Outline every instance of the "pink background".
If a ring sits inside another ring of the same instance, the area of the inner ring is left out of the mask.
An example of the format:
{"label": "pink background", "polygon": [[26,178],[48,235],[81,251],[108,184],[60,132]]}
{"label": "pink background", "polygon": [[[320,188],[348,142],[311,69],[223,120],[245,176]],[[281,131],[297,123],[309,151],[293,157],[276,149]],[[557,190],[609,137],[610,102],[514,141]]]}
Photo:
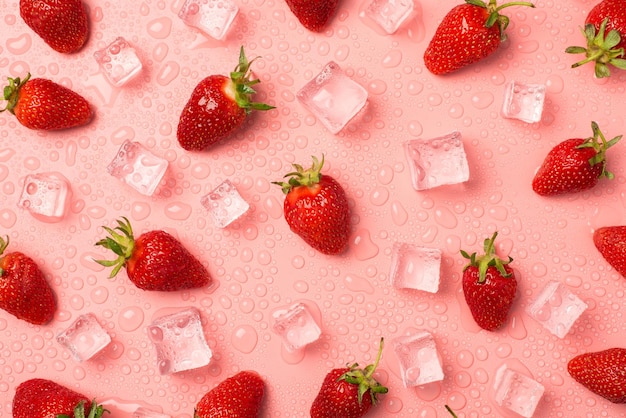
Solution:
{"label": "pink background", "polygon": [[[69,56],[55,53],[22,22],[16,0],[1,0],[0,70],[4,78],[22,76],[27,72],[70,86],[89,100],[97,114],[89,126],[62,132],[41,133],[22,128],[10,114],[0,115],[0,234],[11,236],[10,250],[24,251],[38,262],[58,296],[59,308],[51,324],[35,327],[0,311],[0,416],[10,416],[15,386],[29,378],[48,377],[100,400],[149,405],[177,418],[191,418],[195,404],[205,392],[240,369],[256,369],[268,383],[263,417],[305,417],[327,370],[356,361],[366,364],[374,359],[381,336],[388,341],[410,329],[426,329],[434,335],[443,360],[445,380],[423,387],[404,389],[390,343],[386,347],[378,376],[390,390],[371,417],[446,417],[444,403],[454,407],[460,417],[506,417],[491,399],[495,370],[504,363],[525,370],[547,388],[535,417],[626,417],[626,409],[598,397],[574,382],[566,371],[567,360],[579,353],[624,345],[626,280],[609,267],[592,245],[592,231],[599,226],[624,223],[626,199],[626,144],[620,143],[609,153],[609,167],[616,177],[583,194],[544,199],[531,192],[530,180],[550,148],[565,138],[590,136],[593,119],[609,138],[626,132],[623,103],[626,74],[616,69],[611,79],[594,80],[592,65],[570,69],[579,58],[564,53],[565,47],[584,43],[580,28],[593,2],[578,0],[537,0],[535,9],[512,7],[504,11],[510,18],[509,39],[492,58],[450,76],[434,77],[425,68],[421,57],[439,21],[459,0],[422,1],[417,19],[391,37],[374,30],[359,18],[360,1],[344,0],[328,29],[320,34],[305,31],[282,0],[236,0],[241,10],[225,41],[211,41],[176,17],[183,1],[87,1],[91,26],[90,40],[80,52]],[[92,245],[105,235],[102,228],[121,216],[129,216],[137,233],[162,228],[174,234],[208,266],[216,281],[215,287],[175,293],[148,293],[134,287],[123,272],[115,279],[91,260],[106,253]],[[234,68],[241,44],[251,57],[262,56],[253,67],[261,81],[256,98],[277,106],[273,111],[255,114],[233,138],[205,152],[184,152],[175,139],[178,117],[194,86],[209,73],[227,73]],[[314,251],[290,231],[282,216],[283,194],[272,183],[289,171],[292,163],[308,164],[312,155],[326,155],[326,171],[345,185],[353,213],[350,249],[344,256],[328,257]],[[477,251],[494,230],[499,230],[499,252],[513,256],[520,289],[509,323],[499,332],[480,331],[469,316],[460,288],[463,260],[458,250]],[[202,311],[205,334],[215,357],[208,367],[161,377],[145,326],[165,310],[193,305]],[[357,121],[337,136],[331,134],[295,100],[295,93],[332,59],[369,91],[368,107]],[[401,143],[414,138],[439,136],[455,130],[462,132],[470,166],[470,180],[464,185],[414,192]],[[405,242],[443,249],[442,282],[438,294],[396,290],[388,284],[392,243]],[[165,181],[153,197],[145,197],[108,175],[105,168],[125,139],[137,140],[170,163]],[[25,175],[56,170],[70,179],[74,193],[69,215],[59,224],[42,223],[17,205]],[[565,338],[557,339],[523,311],[550,279],[566,283],[589,307]],[[321,320],[323,337],[298,356],[287,356],[272,329],[272,312],[296,301],[305,301]],[[112,336],[114,342],[97,358],[77,364],[54,338],[81,313],[93,312]],[[122,35],[135,46],[145,67],[141,75],[123,88],[113,88],[99,71],[92,53]],[[505,85],[510,80],[547,85],[543,122],[531,125],[499,116]],[[224,180],[231,179],[252,208],[242,219],[223,230],[214,227],[199,199]]]}

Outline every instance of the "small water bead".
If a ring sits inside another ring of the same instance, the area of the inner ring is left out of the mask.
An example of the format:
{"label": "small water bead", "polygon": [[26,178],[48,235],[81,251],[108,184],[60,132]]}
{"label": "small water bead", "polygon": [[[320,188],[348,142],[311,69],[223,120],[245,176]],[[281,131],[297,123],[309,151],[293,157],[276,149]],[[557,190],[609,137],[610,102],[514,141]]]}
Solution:
{"label": "small water bead", "polygon": [[236,328],[233,332],[231,339],[232,346],[239,351],[245,354],[249,354],[256,348],[258,340],[258,335],[255,329],[248,325],[243,325]]}

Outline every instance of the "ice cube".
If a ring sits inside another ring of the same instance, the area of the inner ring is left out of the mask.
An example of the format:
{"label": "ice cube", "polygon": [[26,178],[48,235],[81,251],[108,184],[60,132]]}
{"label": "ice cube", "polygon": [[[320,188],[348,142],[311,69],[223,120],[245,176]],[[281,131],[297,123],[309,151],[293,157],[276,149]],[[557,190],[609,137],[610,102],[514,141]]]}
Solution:
{"label": "ice cube", "polygon": [[287,351],[294,352],[319,339],[321,332],[320,327],[306,306],[301,303],[295,303],[287,309],[283,309],[276,311],[273,315],[274,322],[273,327],[273,332],[282,337],[284,345]]}
{"label": "ice cube", "polygon": [[45,222],[58,222],[62,220],[67,213],[71,200],[72,194],[69,181],[62,174],[55,172],[45,172],[47,173],[30,174],[25,177],[22,192],[19,199],[18,206],[22,207],[28,210],[31,214],[35,218]]}
{"label": "ice cube", "polygon": [[337,63],[330,61],[318,75],[297,92],[297,98],[331,133],[337,134],[353,119],[366,104],[368,95],[366,89],[346,75]]}
{"label": "ice cube", "polygon": [[121,146],[113,160],[107,167],[107,171],[113,176],[124,182],[139,192],[149,196],[153,194],[164,175],[168,166],[167,160],[156,156],[138,142],[133,142],[126,140]]}
{"label": "ice cube", "polygon": [[111,342],[111,338],[107,332],[100,324],[94,314],[88,313],[79,316],[69,327],[57,335],[56,339],[62,345],[68,349],[76,361],[82,362],[91,358],[101,351]]}
{"label": "ice cube", "polygon": [[381,27],[386,33],[391,34],[395,33],[414,13],[414,4],[413,0],[368,0],[368,3],[364,10],[364,17],[372,21]]}
{"label": "ice cube", "polygon": [[461,135],[458,131],[431,139],[415,139],[404,143],[406,157],[410,168],[412,184],[415,190],[425,190],[444,185],[463,183],[469,180],[469,167]]}
{"label": "ice cube", "polygon": [[504,365],[497,370],[495,382],[495,402],[499,405],[512,411],[526,418],[532,417],[539,402],[545,390],[543,385],[531,378]]}
{"label": "ice cube", "polygon": [[178,312],[157,318],[149,325],[148,330],[149,337],[156,347],[158,368],[161,374],[164,375],[197,368],[208,365],[212,357],[212,352],[205,339],[199,311],[195,308],[189,307]]}
{"label": "ice cube", "polygon": [[216,227],[220,228],[224,228],[233,222],[247,212],[250,206],[241,196],[235,186],[229,180],[225,180],[218,186],[208,194],[202,197],[201,203],[209,212],[213,218]]}
{"label": "ice cube", "polygon": [[138,409],[133,412],[132,418],[171,418],[171,416],[169,415],[154,411],[151,410],[144,407],[139,407]]}
{"label": "ice cube", "polygon": [[429,383],[443,380],[444,376],[440,357],[432,334],[426,331],[417,331],[395,338],[392,342],[394,351],[399,363],[403,382],[405,387],[409,387],[423,385]]}
{"label": "ice cube", "polygon": [[517,119],[529,123],[539,122],[541,119],[544,105],[546,86],[541,84],[528,84],[512,81],[505,86],[504,101],[501,114],[506,118]]}
{"label": "ice cube", "polygon": [[103,73],[112,85],[119,87],[125,84],[139,74],[142,69],[142,64],[138,57],[135,49],[122,37],[117,37],[113,42],[102,49],[98,50],[94,53],[94,58],[99,65]]}
{"label": "ice cube", "polygon": [[570,330],[575,322],[587,308],[587,304],[580,299],[563,284],[557,281],[549,281],[545,287],[537,297],[527,309],[527,313],[553,334],[560,338],[564,338]]}
{"label": "ice cube", "polygon": [[441,250],[432,248],[427,248],[408,243],[397,243],[393,245],[390,277],[392,285],[397,288],[405,288],[421,290],[433,293],[438,291],[440,280]]}
{"label": "ice cube", "polygon": [[232,0],[186,0],[178,15],[186,25],[193,27],[201,31],[207,35],[217,40],[222,40],[228,32],[239,10],[238,6]]}

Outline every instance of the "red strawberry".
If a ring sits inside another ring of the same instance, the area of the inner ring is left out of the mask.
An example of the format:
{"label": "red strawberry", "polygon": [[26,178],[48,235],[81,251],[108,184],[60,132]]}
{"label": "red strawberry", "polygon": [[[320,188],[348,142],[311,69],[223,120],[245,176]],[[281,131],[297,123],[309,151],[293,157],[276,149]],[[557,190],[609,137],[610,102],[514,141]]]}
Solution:
{"label": "red strawberry", "polygon": [[217,386],[203,396],[196,406],[194,414],[194,418],[231,418],[235,417],[248,418],[254,418],[260,416],[260,412],[264,393],[264,381],[255,371],[242,371],[223,381]]}
{"label": "red strawberry", "polygon": [[326,26],[335,14],[339,0],[286,0],[286,2],[291,11],[305,28],[314,32],[321,32]]}
{"label": "red strawberry", "polygon": [[4,99],[8,102],[5,109],[0,110],[0,112],[7,110],[16,116],[19,122],[24,126],[30,129],[43,130],[58,130],[81,126],[86,124],[92,119],[92,111],[87,100],[75,92],[50,80],[39,78],[30,79],[30,73],[22,80],[18,78],[8,78],[9,85],[4,87]]}
{"label": "red strawberry", "polygon": [[347,248],[350,230],[350,212],[345,192],[339,183],[333,178],[327,175],[322,175],[321,170],[324,163],[324,157],[320,163],[317,158],[313,157],[313,166],[305,171],[300,165],[294,164],[295,172],[288,173],[285,177],[290,177],[288,182],[273,182],[281,187],[286,195],[284,203],[284,216],[292,231],[298,235],[308,244],[322,253],[332,255],[343,253]]}
{"label": "red strawberry", "polygon": [[470,260],[469,264],[464,267],[462,282],[464,295],[473,317],[477,324],[482,328],[489,331],[494,331],[501,327],[506,321],[516,295],[517,283],[513,270],[508,264],[513,260],[510,256],[507,261],[500,259],[495,253],[495,245],[496,231],[491,238],[484,241],[484,254],[477,256],[475,252],[470,255],[461,249],[462,256]]}
{"label": "red strawberry", "polygon": [[55,50],[62,53],[71,53],[80,49],[84,44],[88,36],[88,20],[86,10],[81,0],[20,0],[20,14],[26,24],[50,46]]}
{"label": "red strawberry", "polygon": [[576,46],[567,48],[565,52],[575,54],[585,54],[585,59],[572,65],[572,69],[590,62],[595,62],[595,74],[597,78],[610,77],[610,71],[607,64],[612,64],[615,68],[626,69],[626,61],[624,56],[626,45],[626,0],[603,0],[594,6],[590,11],[587,16],[583,33],[587,42],[587,47]]}
{"label": "red strawberry", "polygon": [[118,257],[113,260],[94,260],[105,267],[114,267],[109,277],[114,277],[122,267],[125,267],[129,278],[138,288],[146,290],[171,291],[202,287],[211,283],[212,279],[209,273],[199,260],[192,255],[176,238],[162,230],[155,230],[144,233],[135,240],[130,222],[125,216],[121,220],[117,220],[118,226],[114,229],[102,227],[111,235],[95,244],[113,251]]}
{"label": "red strawberry", "polygon": [[612,179],[614,175],[606,170],[606,150],[619,141],[622,135],[616,137],[607,142],[596,122],[592,122],[593,136],[585,139],[575,138],[564,141],[554,147],[548,154],[532,180],[532,188],[538,195],[547,196],[578,192],[589,189],[595,186],[600,178],[605,177]]}
{"label": "red strawberry", "polygon": [[427,68],[432,74],[439,75],[450,73],[486,58],[495,52],[505,38],[504,32],[508,25],[509,18],[499,14],[501,9],[511,6],[524,6],[535,7],[532,3],[516,1],[497,6],[496,0],[489,0],[488,4],[481,0],[465,0],[466,3],[454,7],[443,19],[437,29],[424,54],[424,61]]}
{"label": "red strawberry", "polygon": [[244,122],[247,116],[254,110],[269,110],[275,108],[263,103],[250,102],[250,96],[256,93],[252,86],[260,82],[258,79],[250,80],[251,75],[250,66],[254,60],[248,61],[245,55],[243,47],[241,47],[238,65],[229,77],[222,75],[211,75],[202,80],[194,89],[191,96],[181,114],[177,131],[177,138],[182,148],[193,151],[199,151],[217,143],[233,134]]}
{"label": "red strawberry", "polygon": [[364,416],[377,402],[377,395],[388,393],[388,388],[384,387],[373,378],[374,373],[382,355],[383,339],[381,339],[379,351],[375,363],[367,366],[363,369],[358,367],[357,363],[341,368],[331,370],[326,376],[317,395],[312,404],[310,412],[311,418],[356,418]]}
{"label": "red strawberry", "polygon": [[612,348],[603,351],[586,353],[576,356],[568,362],[568,372],[576,381],[584,386],[591,391],[614,403],[626,403],[626,348]]}
{"label": "red strawberry", "polygon": [[602,227],[594,231],[593,240],[596,247],[607,262],[620,274],[624,277],[626,277],[626,226],[610,226],[606,227]]}
{"label": "red strawberry", "polygon": [[46,324],[52,319],[56,310],[56,300],[53,292],[34,260],[20,252],[4,253],[9,243],[8,235],[5,240],[0,237],[0,308],[21,319],[36,325]]}
{"label": "red strawberry", "polygon": [[25,381],[18,386],[13,401],[12,410],[13,418],[54,418],[85,417],[87,413],[90,418],[99,418],[103,416],[104,412],[110,412],[92,402],[85,396],[55,382],[45,379],[37,378]]}

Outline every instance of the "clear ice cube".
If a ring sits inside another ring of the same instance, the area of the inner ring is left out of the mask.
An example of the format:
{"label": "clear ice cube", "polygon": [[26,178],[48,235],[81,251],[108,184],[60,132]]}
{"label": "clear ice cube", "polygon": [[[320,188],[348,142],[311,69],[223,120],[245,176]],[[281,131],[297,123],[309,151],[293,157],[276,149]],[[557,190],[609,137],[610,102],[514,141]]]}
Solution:
{"label": "clear ice cube", "polygon": [[447,135],[430,139],[417,139],[408,141],[404,143],[405,154],[410,168],[412,184],[415,190],[425,190],[444,185],[463,183],[469,180],[469,166],[462,139],[461,134],[456,131]]}
{"label": "clear ice cube", "polygon": [[367,90],[347,76],[337,64],[331,60],[318,75],[297,92],[298,99],[331,133],[337,134],[357,115],[366,104],[368,95]]}
{"label": "clear ice cube", "polygon": [[512,411],[523,417],[528,418],[532,417],[538,404],[544,393],[544,386],[535,380],[504,365],[497,370],[495,382],[495,402],[499,405]]}
{"label": "clear ice cube", "polygon": [[24,185],[17,205],[24,208],[30,212],[33,217],[45,222],[58,222],[62,220],[67,213],[71,200],[72,193],[69,181],[62,174],[55,172],[42,173],[27,175],[24,180]]}
{"label": "clear ice cube", "polygon": [[79,316],[69,327],[58,334],[56,338],[59,343],[68,349],[76,361],[82,362],[91,358],[101,351],[111,342],[111,338],[107,332],[100,324],[94,314],[88,313]]}
{"label": "clear ice cube", "polygon": [[124,182],[142,194],[149,196],[153,194],[163,177],[167,169],[168,165],[167,160],[156,156],[138,142],[133,142],[126,140],[121,146],[113,160],[107,167],[107,171],[113,176]]}
{"label": "clear ice cube", "polygon": [[392,341],[394,351],[399,363],[403,382],[405,387],[409,387],[423,385],[429,383],[443,380],[444,376],[440,357],[432,334],[426,331],[417,331],[410,334],[401,336],[396,338]]}
{"label": "clear ice cube", "polygon": [[238,12],[239,8],[233,1],[227,0],[186,0],[178,15],[186,25],[193,27],[201,31],[207,35],[217,40],[222,40],[228,32]]}
{"label": "clear ice cube", "polygon": [[214,221],[217,228],[224,228],[239,218],[248,211],[250,207],[248,203],[243,199],[234,185],[229,180],[225,180],[211,192],[201,198],[201,204],[208,210]]}
{"label": "clear ice cube", "polygon": [[103,73],[112,85],[119,87],[125,84],[139,74],[142,69],[142,64],[137,55],[136,51],[128,41],[122,37],[118,37],[113,42],[102,49],[98,50],[94,53],[94,58],[99,65]]}
{"label": "clear ice cube", "polygon": [[414,4],[413,0],[368,0],[368,3],[364,10],[365,17],[369,19],[381,27],[386,33],[391,34],[395,33],[402,25],[406,21],[414,14]]}
{"label": "clear ice cube", "polygon": [[438,291],[440,280],[441,250],[433,248],[427,248],[408,243],[394,243],[392,250],[392,256],[390,277],[392,285],[397,288],[404,288],[415,289],[435,293]]}
{"label": "clear ice cube", "polygon": [[274,322],[272,330],[282,338],[285,347],[287,351],[294,352],[319,339],[321,333],[321,329],[309,310],[303,303],[296,303],[287,309],[276,311],[273,316]]}
{"label": "clear ice cube", "polygon": [[553,334],[560,338],[564,338],[569,332],[575,322],[587,308],[587,304],[580,299],[563,284],[557,281],[550,281],[527,309],[527,313],[549,331]]}
{"label": "clear ice cube", "polygon": [[148,330],[149,337],[156,347],[158,368],[161,374],[165,375],[201,367],[208,365],[212,357],[212,352],[205,339],[199,311],[195,308],[189,307],[178,312],[157,318],[149,325]]}
{"label": "clear ice cube", "polygon": [[169,415],[154,411],[151,410],[144,407],[139,407],[138,409],[133,412],[132,418],[171,418],[171,416]]}
{"label": "clear ice cube", "polygon": [[506,118],[517,119],[527,123],[535,123],[541,120],[544,105],[546,86],[541,84],[528,84],[512,81],[505,86],[504,100],[501,113]]}

